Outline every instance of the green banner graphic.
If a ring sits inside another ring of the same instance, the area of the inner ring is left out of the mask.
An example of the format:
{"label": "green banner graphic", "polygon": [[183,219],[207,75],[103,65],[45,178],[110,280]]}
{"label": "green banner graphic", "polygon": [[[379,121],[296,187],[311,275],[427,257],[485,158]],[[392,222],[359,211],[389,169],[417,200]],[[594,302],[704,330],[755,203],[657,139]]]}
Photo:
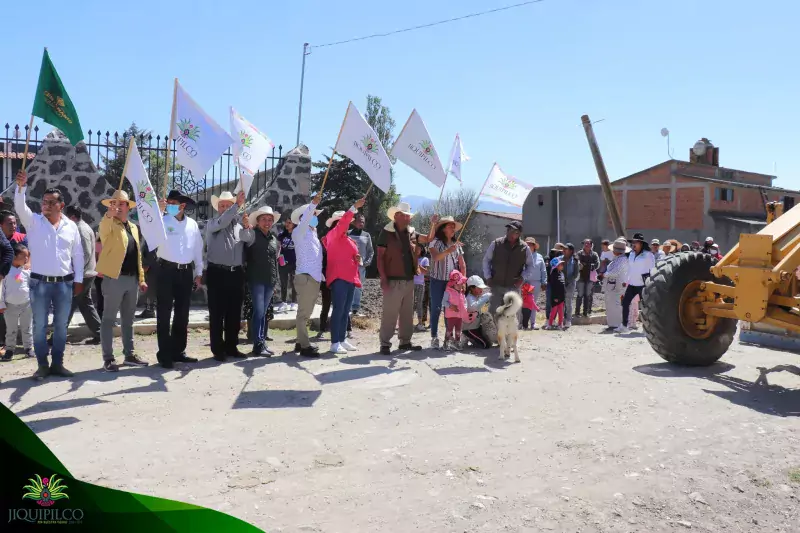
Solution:
{"label": "green banner graphic", "polygon": [[41,531],[50,529],[54,526],[69,531],[160,533],[164,532],[260,532],[261,530],[241,520],[213,510],[180,502],[106,488],[77,480],[29,427],[4,405],[0,403],[0,500],[3,514],[0,518],[0,531]]}

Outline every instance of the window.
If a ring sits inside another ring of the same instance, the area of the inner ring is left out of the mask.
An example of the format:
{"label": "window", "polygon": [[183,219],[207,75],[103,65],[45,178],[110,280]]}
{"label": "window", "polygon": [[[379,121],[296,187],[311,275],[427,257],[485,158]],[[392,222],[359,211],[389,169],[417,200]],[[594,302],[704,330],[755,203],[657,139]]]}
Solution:
{"label": "window", "polygon": [[733,189],[717,187],[715,190],[715,200],[719,201],[728,202],[734,202],[734,193]]}
{"label": "window", "polygon": [[794,207],[795,203],[795,198],[791,196],[784,196],[783,199],[784,208],[784,212],[785,212]]}
{"label": "window", "polygon": [[543,206],[544,204],[544,196],[541,194],[539,194],[538,197],[538,204],[539,206]]}

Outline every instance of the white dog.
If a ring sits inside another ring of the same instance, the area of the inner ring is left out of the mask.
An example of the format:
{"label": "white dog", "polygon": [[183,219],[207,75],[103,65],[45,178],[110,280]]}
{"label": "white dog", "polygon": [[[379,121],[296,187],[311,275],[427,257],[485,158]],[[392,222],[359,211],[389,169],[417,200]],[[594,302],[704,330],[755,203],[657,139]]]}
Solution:
{"label": "white dog", "polygon": [[517,292],[509,291],[503,296],[503,305],[497,308],[496,313],[497,336],[500,349],[500,358],[509,358],[513,346],[515,362],[520,362],[517,346],[518,332],[518,325],[517,314],[522,306],[522,298]]}

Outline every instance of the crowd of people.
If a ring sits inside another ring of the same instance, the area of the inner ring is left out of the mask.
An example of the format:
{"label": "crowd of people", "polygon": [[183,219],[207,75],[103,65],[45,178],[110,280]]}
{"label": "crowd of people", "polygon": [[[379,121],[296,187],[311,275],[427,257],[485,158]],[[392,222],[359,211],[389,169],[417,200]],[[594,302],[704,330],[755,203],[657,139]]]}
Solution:
{"label": "crowd of people", "polygon": [[[510,290],[521,295],[520,327],[535,330],[540,297],[545,292],[545,329],[567,329],[576,315],[590,316],[596,291],[602,283],[610,329],[623,333],[635,326],[638,301],[651,268],[666,255],[689,249],[719,256],[719,249],[709,236],[702,248],[697,242],[684,246],[674,240],[646,242],[642,234],[603,241],[600,255],[587,238],[578,251],[573,244],[556,244],[545,259],[534,237],[522,238],[522,224],[515,220],[506,225],[506,234],[490,242],[484,255],[481,275],[467,276],[463,248],[456,236],[463,225],[451,216],[433,216],[429,233],[419,235],[411,224],[412,208],[404,201],[386,211],[389,220],[374,241],[364,228],[363,197],[345,211],[336,211],[327,218],[323,237],[318,232],[320,195],[287,215],[278,234],[272,230],[281,217],[268,206],[244,213],[245,195],[225,192],[210,199],[215,213],[203,230],[187,213],[195,201],[174,189],[160,202],[167,242],[151,251],[129,214],[137,206],[122,189],[100,202],[107,208],[96,235],[77,206],[66,206],[58,188],[46,189],[41,202],[41,214],[34,214],[26,203],[27,174],[22,170],[17,176],[13,212],[0,213],[0,273],[2,277],[0,339],[5,338],[5,361],[14,356],[20,331],[23,355],[37,358],[38,367],[33,377],[39,381],[50,375],[71,376],[64,363],[67,328],[75,309],[80,311],[91,334],[90,343],[100,344],[104,371],[115,372],[120,368],[113,346],[114,326],[121,326],[123,366],[148,366],[134,349],[133,321],[141,292],[146,304],[140,318],[157,318],[157,362],[164,368],[198,361],[186,353],[191,294],[206,285],[210,346],[214,360],[272,355],[268,324],[275,312],[296,311],[296,354],[315,358],[321,354],[309,337],[308,322],[321,295],[320,333],[330,330],[330,354],[341,355],[357,349],[351,339],[352,318],[358,315],[366,268],[375,261],[383,295],[379,337],[381,354],[390,355],[395,334],[399,351],[419,351],[423,346],[411,342],[414,332],[429,331],[431,349],[490,348],[496,340],[494,313]],[[238,350],[243,308],[249,316],[250,355]],[[97,307],[90,294],[93,284],[97,289]],[[17,215],[28,234],[18,232]],[[444,317],[444,335],[440,340],[440,316]]]}

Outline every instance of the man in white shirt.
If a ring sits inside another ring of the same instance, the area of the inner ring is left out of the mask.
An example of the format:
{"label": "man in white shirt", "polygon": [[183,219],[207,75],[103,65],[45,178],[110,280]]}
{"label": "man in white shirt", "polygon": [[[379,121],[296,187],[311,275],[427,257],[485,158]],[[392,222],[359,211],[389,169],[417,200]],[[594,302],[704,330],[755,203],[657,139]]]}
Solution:
{"label": "man in white shirt", "polygon": [[[62,214],[64,206],[63,196],[58,188],[50,188],[44,191],[41,214],[34,214],[26,203],[27,173],[21,170],[16,177],[18,187],[14,199],[14,207],[27,232],[31,257],[30,294],[33,315],[34,349],[39,366],[32,378],[42,380],[49,375],[68,377],[74,375],[62,365],[66,342],[68,321],[73,297],[83,291],[84,260],[80,234],[75,223]],[[48,345],[46,335],[49,311],[52,305],[54,313],[53,324],[52,362],[48,367]]]}
{"label": "man in white shirt", "polygon": [[622,323],[615,331],[618,333],[628,333],[630,330],[628,325],[631,304],[637,296],[641,299],[645,283],[645,279],[649,276],[650,270],[655,266],[656,260],[654,254],[647,250],[647,245],[642,233],[635,233],[632,242],[632,250],[628,257],[628,266],[627,281],[625,286],[626,290],[622,300]]}
{"label": "man in white shirt", "polygon": [[295,349],[300,355],[310,357],[319,357],[318,348],[311,346],[307,330],[307,321],[311,316],[320,288],[320,283],[324,281],[322,270],[322,246],[317,235],[317,215],[321,211],[316,209],[321,197],[317,195],[311,202],[293,211],[290,218],[296,225],[292,235],[295,246],[296,262],[295,283],[298,305],[296,318],[297,340]]}
{"label": "man in white shirt", "polygon": [[[201,287],[203,268],[203,243],[202,236],[196,221],[186,216],[185,211],[187,205],[195,206],[195,201],[176,190],[171,190],[166,200],[161,200],[159,204],[164,214],[163,218],[167,239],[157,250],[157,254],[159,266],[157,310],[157,336],[158,346],[157,359],[163,368],[174,368],[174,362],[194,363],[198,359],[186,356],[187,338],[191,293]],[[170,319],[174,308],[174,317],[170,330]]]}

